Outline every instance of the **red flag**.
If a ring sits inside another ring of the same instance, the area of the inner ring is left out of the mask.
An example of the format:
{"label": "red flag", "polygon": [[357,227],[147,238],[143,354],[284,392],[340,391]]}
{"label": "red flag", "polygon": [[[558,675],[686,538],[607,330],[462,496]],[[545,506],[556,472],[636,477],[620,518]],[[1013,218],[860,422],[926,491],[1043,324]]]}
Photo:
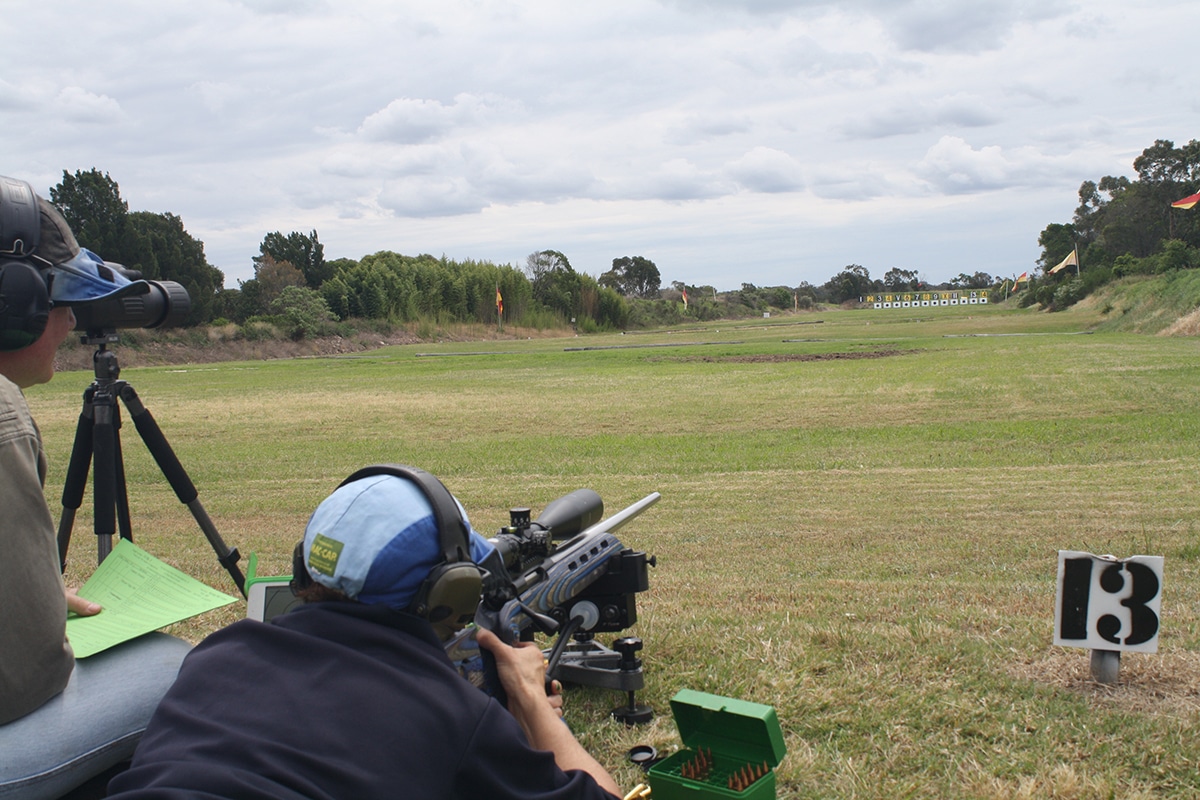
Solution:
{"label": "red flag", "polygon": [[688,306],[688,299],[686,289],[682,289],[682,299],[686,309]]}
{"label": "red flag", "polygon": [[1191,209],[1200,201],[1200,193],[1197,193],[1176,201],[1171,204],[1172,208]]}
{"label": "red flag", "polygon": [[1014,287],[1023,281],[1027,281],[1028,276],[1028,272],[1024,272],[1014,280]]}
{"label": "red flag", "polygon": [[503,302],[501,292],[497,287],[496,294],[496,304],[498,315],[503,315]]}

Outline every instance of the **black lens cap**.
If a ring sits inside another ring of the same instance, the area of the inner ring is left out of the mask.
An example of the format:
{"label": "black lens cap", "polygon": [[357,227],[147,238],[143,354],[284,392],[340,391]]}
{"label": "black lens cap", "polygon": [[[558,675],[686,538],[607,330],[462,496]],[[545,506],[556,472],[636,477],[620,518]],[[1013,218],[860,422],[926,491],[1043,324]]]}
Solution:
{"label": "black lens cap", "polygon": [[648,771],[651,766],[659,760],[656,749],[652,746],[648,745],[637,745],[629,750],[627,758],[630,762],[641,767],[644,771]]}

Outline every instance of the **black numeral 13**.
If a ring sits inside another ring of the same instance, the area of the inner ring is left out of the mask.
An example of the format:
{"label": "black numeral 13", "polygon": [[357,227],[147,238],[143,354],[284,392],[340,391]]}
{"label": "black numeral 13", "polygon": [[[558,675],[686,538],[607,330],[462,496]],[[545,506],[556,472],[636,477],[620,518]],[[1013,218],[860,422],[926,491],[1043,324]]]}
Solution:
{"label": "black numeral 13", "polygon": [[[1135,645],[1147,642],[1157,634],[1159,623],[1157,614],[1145,605],[1159,594],[1159,581],[1154,571],[1146,565],[1135,562],[1105,564],[1100,575],[1099,584],[1102,590],[1113,595],[1120,594],[1126,585],[1122,571],[1127,571],[1132,582],[1131,595],[1119,602],[1130,610],[1131,632],[1123,641],[1117,635],[1122,627],[1121,619],[1109,614],[1101,615],[1096,621],[1096,632],[1101,638],[1114,644]],[[1069,558],[1064,561],[1060,639],[1087,639],[1089,635],[1087,628],[1089,604],[1094,560],[1089,558]]]}

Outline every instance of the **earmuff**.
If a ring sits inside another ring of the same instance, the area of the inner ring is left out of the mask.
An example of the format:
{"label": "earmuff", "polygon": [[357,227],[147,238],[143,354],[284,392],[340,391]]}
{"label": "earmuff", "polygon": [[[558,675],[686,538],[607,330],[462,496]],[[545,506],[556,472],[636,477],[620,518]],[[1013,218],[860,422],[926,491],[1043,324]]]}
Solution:
{"label": "earmuff", "polygon": [[[358,480],[377,475],[390,475],[410,481],[419,487],[431,506],[437,528],[442,559],[422,583],[407,611],[428,620],[443,639],[471,619],[479,604],[482,590],[482,571],[471,559],[470,530],[455,499],[438,478],[423,470],[396,464],[370,466],[357,471],[342,482],[338,488]],[[303,539],[293,552],[293,588],[297,591],[312,583],[304,558]]]}
{"label": "earmuff", "polygon": [[0,350],[9,351],[21,349],[37,341],[45,329],[51,306],[48,287],[32,258],[40,242],[41,219],[36,196],[28,182],[0,176]]}
{"label": "earmuff", "polygon": [[28,261],[0,260],[0,350],[7,351],[19,350],[36,342],[44,331],[48,322],[51,304],[46,283],[35,266]]}

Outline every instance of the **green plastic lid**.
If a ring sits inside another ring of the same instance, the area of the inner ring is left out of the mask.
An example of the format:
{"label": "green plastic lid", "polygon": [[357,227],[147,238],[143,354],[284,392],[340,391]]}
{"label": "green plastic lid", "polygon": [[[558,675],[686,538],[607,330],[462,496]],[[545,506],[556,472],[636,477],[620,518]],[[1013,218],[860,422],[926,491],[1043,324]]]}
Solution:
{"label": "green plastic lid", "polygon": [[675,722],[684,743],[692,748],[709,747],[716,753],[724,753],[752,763],[766,761],[773,767],[778,765],[786,753],[782,731],[774,708],[767,705],[729,698],[683,688],[670,701]]}

